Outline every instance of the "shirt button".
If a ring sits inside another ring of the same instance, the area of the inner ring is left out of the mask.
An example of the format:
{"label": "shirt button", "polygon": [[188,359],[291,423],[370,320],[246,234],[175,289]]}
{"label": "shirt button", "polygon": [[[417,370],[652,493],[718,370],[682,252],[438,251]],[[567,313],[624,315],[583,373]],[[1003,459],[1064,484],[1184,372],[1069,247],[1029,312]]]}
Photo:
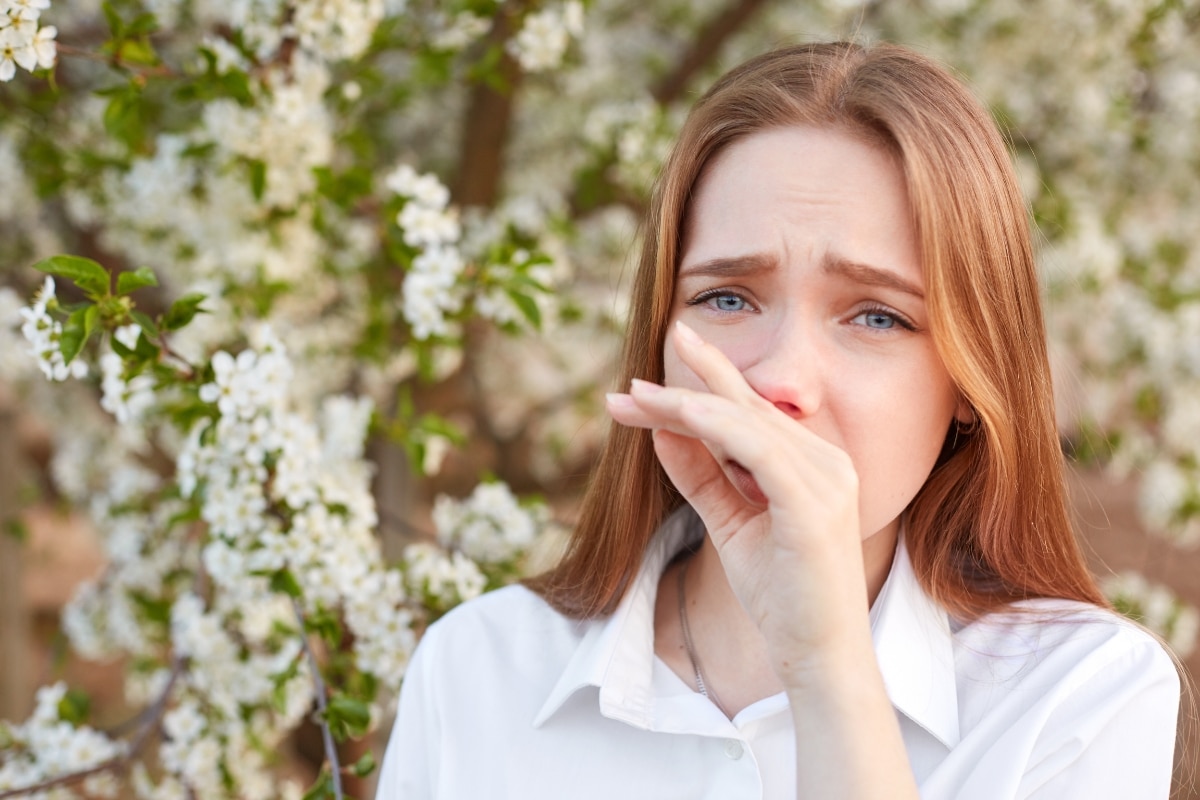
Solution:
{"label": "shirt button", "polygon": [[740,741],[733,739],[729,739],[725,741],[724,752],[727,757],[732,760],[740,759],[744,753],[744,747]]}

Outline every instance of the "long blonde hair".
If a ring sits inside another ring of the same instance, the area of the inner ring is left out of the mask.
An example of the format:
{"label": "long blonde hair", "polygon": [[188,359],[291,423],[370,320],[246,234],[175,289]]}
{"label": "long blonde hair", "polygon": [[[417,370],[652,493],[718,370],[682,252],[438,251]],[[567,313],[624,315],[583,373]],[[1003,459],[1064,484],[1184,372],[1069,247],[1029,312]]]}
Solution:
{"label": "long blonde hair", "polygon": [[[663,380],[663,350],[688,207],[701,174],[717,153],[740,139],[768,128],[798,125],[836,129],[894,152],[905,177],[924,269],[932,336],[951,378],[975,411],[977,422],[969,432],[951,426],[941,458],[907,512],[906,543],[916,573],[927,592],[956,616],[966,620],[1019,599],[1056,596],[1107,606],[1082,557],[1070,524],[1029,224],[1005,143],[987,112],[961,83],[932,61],[901,46],[837,43],[795,46],[768,53],[739,66],[720,79],[694,107],[661,174],[646,217],[618,386],[624,389],[634,377],[658,383]],[[639,567],[647,543],[668,513],[683,502],[657,462],[647,430],[613,426],[590,483],[568,551],[555,569],[526,582],[555,608],[572,618],[610,614]]]}

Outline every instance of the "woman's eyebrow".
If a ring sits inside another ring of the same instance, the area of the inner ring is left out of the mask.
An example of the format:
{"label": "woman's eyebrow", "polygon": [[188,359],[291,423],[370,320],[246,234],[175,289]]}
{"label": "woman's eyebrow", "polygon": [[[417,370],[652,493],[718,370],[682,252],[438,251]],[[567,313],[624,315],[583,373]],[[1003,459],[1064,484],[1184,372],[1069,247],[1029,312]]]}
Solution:
{"label": "woman's eyebrow", "polygon": [[822,261],[822,269],[826,274],[839,276],[859,284],[893,289],[913,296],[924,301],[924,292],[921,287],[907,280],[893,271],[857,262],[828,253]]}
{"label": "woman's eyebrow", "polygon": [[708,277],[731,278],[744,277],[748,275],[773,271],[778,267],[778,261],[774,256],[763,254],[751,254],[742,256],[720,257],[682,267],[678,273],[679,278],[703,276]]}

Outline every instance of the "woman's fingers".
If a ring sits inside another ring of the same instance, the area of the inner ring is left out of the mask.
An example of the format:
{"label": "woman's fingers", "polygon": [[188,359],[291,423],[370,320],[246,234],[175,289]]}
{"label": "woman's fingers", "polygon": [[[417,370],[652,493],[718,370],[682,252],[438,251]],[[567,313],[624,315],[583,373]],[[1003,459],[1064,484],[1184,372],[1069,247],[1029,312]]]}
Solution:
{"label": "woman's fingers", "polygon": [[760,396],[746,381],[742,374],[720,349],[706,342],[681,320],[677,320],[670,334],[670,342],[682,362],[698,376],[712,393],[755,407],[772,407],[770,403]]}
{"label": "woman's fingers", "polygon": [[729,528],[736,518],[741,520],[759,513],[757,509],[747,508],[744,500],[732,486],[718,463],[702,442],[694,438],[659,429],[653,432],[654,447],[659,460],[672,483],[697,511],[709,530]]}
{"label": "woman's fingers", "polygon": [[[722,490],[737,492],[730,481],[751,479],[750,485],[740,485],[738,509],[762,510],[764,501],[775,513],[804,527],[821,526],[818,520],[831,513],[839,518],[846,507],[857,507],[857,476],[848,455],[773,407],[752,408],[713,393],[649,384],[638,380],[628,394],[610,394],[609,409],[615,420],[623,424],[663,431],[695,440],[698,446],[693,452],[701,452],[720,474]],[[712,495],[720,500],[711,504],[697,495],[696,486],[709,485],[685,470],[686,464],[669,468],[661,453],[660,458],[676,486],[703,515],[712,530],[720,522],[741,517],[729,507],[726,493]]]}

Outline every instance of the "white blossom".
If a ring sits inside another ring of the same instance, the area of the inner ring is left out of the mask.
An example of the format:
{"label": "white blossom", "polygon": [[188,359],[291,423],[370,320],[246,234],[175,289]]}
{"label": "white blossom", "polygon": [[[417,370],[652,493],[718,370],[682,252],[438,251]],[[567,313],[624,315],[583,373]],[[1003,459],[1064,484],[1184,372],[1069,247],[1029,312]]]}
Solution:
{"label": "white blossom", "polygon": [[463,49],[487,32],[491,26],[491,20],[486,17],[475,14],[469,11],[461,11],[444,23],[431,39],[432,46],[438,49],[455,51]]}
{"label": "white blossom", "polygon": [[14,79],[17,65],[30,72],[40,67],[48,70],[56,64],[56,40],[57,30],[55,26],[39,26],[40,11],[49,8],[49,0],[8,0],[0,6],[0,82]]}
{"label": "white blossom", "polygon": [[546,509],[542,506],[522,507],[507,485],[498,482],[480,484],[465,501],[457,501],[445,495],[439,495],[434,504],[433,515],[439,542],[445,547],[460,550],[470,558],[486,563],[503,562],[517,557],[531,546],[546,521]]}
{"label": "white blossom", "polygon": [[128,381],[124,377],[124,363],[120,357],[111,351],[102,355],[100,359],[102,399],[101,407],[113,415],[121,425],[139,421],[156,401],[154,377],[144,373],[133,376]]}
{"label": "white blossom", "polygon": [[62,324],[53,318],[48,311],[49,304],[56,299],[56,287],[52,277],[47,276],[41,290],[31,306],[19,310],[24,321],[21,331],[28,344],[29,352],[36,357],[39,368],[47,378],[54,381],[63,381],[71,377],[79,379],[87,376],[87,364],[77,357],[68,366],[61,352],[60,343],[63,332]]}
{"label": "white blossom", "polygon": [[530,72],[544,71],[558,66],[562,60],[572,36],[580,36],[583,26],[583,12],[582,3],[572,0],[557,6],[552,6],[527,15],[523,21],[521,29],[510,42],[510,50],[523,69]]}
{"label": "white blossom", "polygon": [[1195,651],[1200,635],[1200,611],[1184,602],[1164,585],[1150,581],[1137,572],[1126,571],[1109,577],[1101,583],[1105,594],[1119,607],[1148,628],[1164,638],[1180,659],[1186,659]]}
{"label": "white blossom", "polygon": [[475,562],[460,552],[448,553],[433,544],[421,544],[408,545],[404,551],[403,558],[408,591],[417,596],[427,595],[440,604],[448,606],[463,602],[479,595],[486,584],[486,579]]}

